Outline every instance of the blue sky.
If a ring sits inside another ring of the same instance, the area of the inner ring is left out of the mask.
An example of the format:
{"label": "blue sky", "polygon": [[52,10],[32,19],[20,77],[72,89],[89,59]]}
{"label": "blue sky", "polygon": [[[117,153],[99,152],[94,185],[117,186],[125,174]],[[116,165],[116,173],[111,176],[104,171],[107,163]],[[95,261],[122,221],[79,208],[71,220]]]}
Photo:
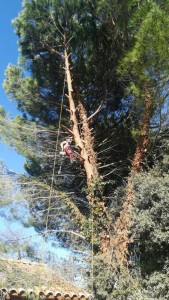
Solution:
{"label": "blue sky", "polygon": [[[19,53],[18,52],[17,37],[11,24],[11,20],[18,16],[19,11],[21,11],[22,5],[22,0],[1,0],[0,19],[1,44],[0,47],[0,105],[4,107],[6,112],[10,113],[13,117],[19,114],[16,107],[15,103],[10,101],[5,94],[2,85],[4,78],[4,73],[6,68],[9,63],[13,64],[17,64],[18,58]],[[24,173],[23,166],[26,159],[14,151],[10,149],[4,144],[0,143],[0,160],[3,161],[8,168],[15,171],[19,173]],[[4,218],[5,217],[0,216],[0,233],[6,231],[10,225],[14,229],[20,230],[25,236],[32,235],[32,239],[36,239],[40,244],[44,245],[42,238],[38,237],[33,227],[25,228],[17,221],[10,222]],[[51,247],[50,243],[45,243],[46,250],[51,250],[55,252],[59,257],[66,257],[67,253],[66,249],[60,248],[56,248]]]}
{"label": "blue sky", "polygon": [[64,248],[57,247],[53,247],[51,242],[44,243],[44,239],[38,234],[35,231],[33,227],[26,228],[22,226],[21,226],[20,222],[16,221],[9,221],[2,217],[0,217],[0,235],[7,234],[11,231],[15,234],[16,233],[18,233],[21,237],[25,239],[28,238],[27,241],[30,241],[30,239],[32,243],[37,243],[38,245],[38,251],[44,255],[45,255],[46,252],[50,251],[55,254],[59,259],[63,258],[67,259],[70,252]]}
{"label": "blue sky", "polygon": [[[0,19],[1,42],[0,51],[0,105],[4,107],[6,111],[10,113],[13,117],[19,113],[14,102],[9,101],[2,87],[2,85],[4,78],[4,73],[6,68],[9,63],[16,64],[18,59],[18,52],[17,37],[11,24],[11,20],[18,16],[18,14],[22,7],[22,0],[1,0]],[[19,173],[24,173],[23,166],[25,159],[20,155],[10,149],[6,146],[0,143],[0,160],[4,161],[5,165],[9,168]]]}

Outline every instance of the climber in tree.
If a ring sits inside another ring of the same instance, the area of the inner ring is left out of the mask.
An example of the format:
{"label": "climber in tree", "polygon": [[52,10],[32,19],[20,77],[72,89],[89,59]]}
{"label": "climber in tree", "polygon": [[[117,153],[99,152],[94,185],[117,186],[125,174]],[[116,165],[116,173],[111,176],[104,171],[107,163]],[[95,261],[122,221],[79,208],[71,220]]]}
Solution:
{"label": "climber in tree", "polygon": [[62,155],[66,155],[70,158],[70,162],[72,163],[77,160],[77,159],[81,161],[81,159],[80,155],[79,155],[73,151],[71,146],[70,145],[72,141],[72,138],[68,138],[60,144],[62,151],[59,153]]}

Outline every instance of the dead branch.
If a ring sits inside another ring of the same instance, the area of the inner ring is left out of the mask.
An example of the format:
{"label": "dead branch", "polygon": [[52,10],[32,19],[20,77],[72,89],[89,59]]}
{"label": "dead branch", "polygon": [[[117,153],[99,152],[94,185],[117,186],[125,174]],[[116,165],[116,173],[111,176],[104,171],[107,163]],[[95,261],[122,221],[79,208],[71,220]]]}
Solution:
{"label": "dead branch", "polygon": [[83,239],[87,239],[79,233],[69,230],[47,230],[47,232],[51,232],[56,233],[54,232],[59,233],[67,233],[75,235]]}
{"label": "dead branch", "polygon": [[63,125],[60,126],[63,127],[68,133],[74,137],[74,135],[72,131],[70,129]]}
{"label": "dead branch", "polygon": [[92,119],[95,115],[101,111],[102,107],[102,105],[100,105],[97,109],[92,115],[88,117],[88,121]]}
{"label": "dead branch", "polygon": [[50,45],[45,41],[44,43],[47,48],[50,52],[56,54],[54,55],[58,55],[63,59],[64,59],[64,55],[51,47],[52,46],[48,46]]}
{"label": "dead branch", "polygon": [[100,166],[99,169],[100,169],[113,165],[115,165],[114,161],[113,163],[110,163],[106,165]]}

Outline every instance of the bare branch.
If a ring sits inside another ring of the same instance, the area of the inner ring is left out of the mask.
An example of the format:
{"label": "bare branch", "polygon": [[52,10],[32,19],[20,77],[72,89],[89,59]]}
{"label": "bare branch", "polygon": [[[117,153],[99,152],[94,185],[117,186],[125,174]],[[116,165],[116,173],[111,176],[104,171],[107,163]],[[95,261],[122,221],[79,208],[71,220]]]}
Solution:
{"label": "bare branch", "polygon": [[62,125],[60,126],[65,129],[70,135],[74,136],[73,132],[68,128],[66,126]]}
{"label": "bare branch", "polygon": [[64,59],[64,55],[56,50],[50,46],[49,45],[45,40],[44,43],[48,50],[52,53],[56,55],[58,55],[63,59]]}
{"label": "bare branch", "polygon": [[85,239],[87,238],[83,236],[79,233],[69,230],[47,230],[47,232],[51,232],[56,233],[54,232],[59,233],[67,233],[78,236],[79,237],[83,239]]}
{"label": "bare branch", "polygon": [[113,163],[110,163],[106,165],[104,165],[98,168],[100,169],[113,165],[115,165],[114,161]]}
{"label": "bare branch", "polygon": [[[52,188],[52,193],[56,195],[56,196],[60,198],[59,199],[63,200],[72,211],[75,217],[79,224],[80,225],[84,224],[85,218],[81,213],[77,206],[73,203],[66,193],[60,192],[62,191],[57,191],[53,189]],[[48,190],[50,190],[50,186],[42,182],[37,182],[35,179],[34,181],[33,179],[32,184],[34,183]]]}
{"label": "bare branch", "polygon": [[101,111],[102,107],[102,105],[100,105],[97,109],[92,115],[88,117],[88,121],[92,119],[95,115]]}

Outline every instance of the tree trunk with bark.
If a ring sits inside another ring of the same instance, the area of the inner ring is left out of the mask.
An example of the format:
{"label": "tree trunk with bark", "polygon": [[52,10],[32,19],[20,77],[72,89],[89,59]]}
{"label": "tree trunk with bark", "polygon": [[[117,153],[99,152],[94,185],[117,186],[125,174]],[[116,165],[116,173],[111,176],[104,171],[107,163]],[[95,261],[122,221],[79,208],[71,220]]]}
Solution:
{"label": "tree trunk with bark", "polygon": [[133,241],[130,238],[128,233],[132,223],[132,209],[134,202],[134,190],[132,181],[136,173],[140,172],[142,168],[142,165],[146,155],[149,138],[150,119],[151,115],[151,111],[152,101],[151,96],[145,87],[145,105],[143,121],[141,126],[141,130],[139,138],[137,144],[131,168],[131,173],[128,182],[126,190],[126,197],[119,217],[116,222],[114,226],[114,235],[111,239],[111,243],[113,251],[113,257],[118,263],[123,264],[127,264],[128,248],[128,244]]}
{"label": "tree trunk with bark", "polygon": [[[96,154],[94,150],[93,137],[89,125],[89,119],[81,99],[77,86],[72,84],[73,77],[71,73],[71,68],[67,49],[65,46],[64,55],[68,92],[67,98],[68,97],[70,112],[71,132],[76,146],[78,147],[80,156],[83,160],[84,168],[86,173],[87,181],[88,196],[87,197],[91,212],[91,216],[90,217],[92,221],[91,227],[93,230],[90,237],[95,242],[97,239],[99,246],[99,252],[109,257],[112,250],[113,250],[113,256],[117,261],[119,263],[127,263],[127,252],[128,254],[127,244],[131,241],[128,235],[128,231],[131,225],[132,219],[131,209],[134,201],[134,193],[132,179],[133,173],[141,171],[141,167],[147,151],[149,129],[151,109],[151,97],[145,88],[145,108],[143,120],[141,127],[141,130],[132,164],[130,177],[128,181],[126,192],[126,198],[123,204],[123,207],[119,217],[114,225],[114,236],[110,235],[109,229],[111,226],[111,220],[103,199],[101,183],[102,179],[98,171]],[[79,130],[79,120],[81,124],[81,133]]]}
{"label": "tree trunk with bark", "polygon": [[[107,253],[109,245],[109,234],[110,218],[103,199],[102,194],[101,180],[102,180],[98,171],[96,154],[94,150],[93,139],[89,125],[89,120],[86,111],[84,107],[79,93],[77,87],[73,88],[72,79],[71,68],[70,64],[69,57],[66,47],[65,46],[64,55],[65,63],[66,75],[68,90],[68,95],[67,95],[69,103],[70,113],[71,130],[74,141],[79,150],[79,153],[83,161],[84,168],[86,173],[87,181],[87,197],[90,208],[91,214],[90,218],[91,220],[91,228],[93,228],[90,238],[93,242],[99,244],[99,251],[103,253]],[[79,130],[79,125],[78,127],[79,119],[81,124],[81,133]]]}

